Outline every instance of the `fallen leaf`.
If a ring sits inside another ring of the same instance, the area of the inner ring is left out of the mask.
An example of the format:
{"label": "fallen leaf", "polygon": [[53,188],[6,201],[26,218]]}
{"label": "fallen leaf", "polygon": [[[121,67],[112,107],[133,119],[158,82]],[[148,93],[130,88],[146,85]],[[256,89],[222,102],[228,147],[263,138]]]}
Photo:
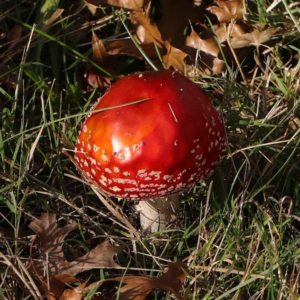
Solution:
{"label": "fallen leaf", "polygon": [[224,46],[222,44],[219,46],[213,33],[205,29],[205,34],[206,38],[202,39],[195,31],[192,27],[190,35],[186,39],[186,51],[193,61],[198,70],[197,73],[208,75],[219,74],[224,71],[226,66],[224,60],[217,57],[220,56],[220,46]]}
{"label": "fallen leaf", "polygon": [[85,282],[80,285],[72,290],[70,289],[65,290],[62,295],[60,299],[58,300],[81,300],[83,297],[83,293],[82,293],[87,283],[88,282]]}
{"label": "fallen leaf", "polygon": [[[119,266],[113,259],[114,255],[125,248],[125,246],[115,246],[110,244],[109,241],[105,241],[84,255],[75,260],[70,262],[65,259],[62,249],[62,244],[64,239],[68,233],[77,227],[77,223],[73,222],[63,227],[59,228],[56,222],[56,214],[43,213],[40,219],[36,219],[30,223],[29,227],[38,234],[40,239],[39,258],[32,260],[31,268],[29,268],[29,272],[34,275],[37,275],[42,284],[44,290],[51,300],[55,297],[61,297],[60,293],[63,291],[65,283],[72,282],[77,279],[74,276],[83,271],[89,270],[93,268],[114,268]],[[49,277],[50,285],[46,285],[47,279]]]}
{"label": "fallen leaf", "polygon": [[233,48],[240,48],[252,46],[256,46],[257,48],[264,43],[270,40],[273,35],[280,29],[278,28],[270,28],[266,30],[260,31],[258,29],[254,28],[252,32],[243,34],[239,36],[235,37],[233,37],[230,41]]}
{"label": "fallen leaf", "polygon": [[103,62],[103,60],[109,56],[108,52],[107,52],[105,47],[101,39],[93,32],[92,35],[92,42],[93,58],[97,59],[102,62]]}
{"label": "fallen leaf", "polygon": [[41,258],[46,260],[46,254],[50,269],[54,273],[59,273],[57,269],[57,262],[64,260],[64,255],[62,249],[62,245],[65,238],[68,233],[73,230],[77,227],[77,223],[73,221],[72,223],[60,228],[57,226],[56,219],[56,215],[49,213],[42,213],[40,219],[36,219],[29,224],[29,227],[36,233],[37,233],[40,239],[40,254]]}
{"label": "fallen leaf", "polygon": [[158,45],[163,45],[164,43],[161,37],[161,35],[156,25],[152,23],[151,22],[148,16],[146,16],[143,12],[139,11],[133,11],[131,15],[131,21],[138,24],[139,26],[135,34],[137,38],[140,43],[145,44],[154,43]]}
{"label": "fallen leaf", "polygon": [[101,68],[98,68],[92,64],[89,64],[90,73],[87,76],[87,80],[88,84],[94,88],[100,88],[100,89],[109,87],[111,83],[112,75],[116,77],[117,73],[113,68],[118,58],[117,56],[113,56],[108,53],[104,45],[102,40],[93,32],[92,37],[93,61]]}
{"label": "fallen leaf", "polygon": [[120,267],[114,260],[113,258],[116,253],[124,250],[125,246],[115,246],[109,243],[109,241],[105,241],[100,244],[86,254],[79,258],[75,260],[70,262],[66,261],[59,263],[59,268],[61,272],[69,275],[74,276],[79,273],[94,268],[113,268]]}
{"label": "fallen leaf", "polygon": [[89,9],[92,13],[94,15],[97,9],[98,8],[103,5],[109,5],[131,10],[140,10],[145,8],[149,4],[151,0],[84,0],[84,1],[87,5]]}
{"label": "fallen leaf", "polygon": [[188,55],[188,54],[182,51],[181,50],[171,46],[170,44],[166,42],[167,47],[168,51],[164,56],[163,54],[163,60],[164,64],[166,67],[168,69],[172,67],[176,70],[182,73],[186,70],[187,72],[190,70],[191,66],[187,65],[185,62],[185,60]]}
{"label": "fallen leaf", "polygon": [[118,295],[118,299],[121,300],[129,299],[132,300],[144,300],[147,295],[154,289],[159,288],[173,293],[178,300],[183,299],[180,293],[181,288],[184,281],[186,277],[187,267],[186,265],[180,262],[174,263],[169,263],[167,272],[161,276],[157,278],[144,277],[130,276],[120,277],[112,279],[108,279],[107,281],[117,281],[121,282],[126,285],[119,290]]}
{"label": "fallen leaf", "polygon": [[215,37],[213,36],[206,39],[202,39],[194,30],[192,27],[190,35],[187,36],[186,41],[186,46],[188,46],[199,50],[209,54],[215,57],[217,57],[220,51],[220,49]]}
{"label": "fallen leaf", "polygon": [[228,37],[233,38],[237,38],[242,35],[252,30],[252,27],[245,24],[245,23],[239,22],[241,23],[232,23],[228,25],[224,25],[220,27],[217,27],[215,30],[216,37],[217,37],[219,42],[222,43],[227,41]]}
{"label": "fallen leaf", "polygon": [[[186,66],[185,59],[188,55],[184,52],[174,47],[167,41],[162,40],[160,33],[158,29],[155,24],[152,24],[150,20],[146,15],[139,11],[134,11],[131,15],[131,20],[137,24],[138,24],[138,29],[135,35],[136,38],[140,44],[139,47],[141,47],[146,56],[154,61],[154,60],[158,61],[158,52],[162,58],[164,65],[168,68],[172,67],[180,72],[184,72],[188,67]],[[119,40],[108,44],[108,53],[113,54],[122,53],[140,58],[144,58],[143,56],[134,43],[130,40]]]}
{"label": "fallen leaf", "polygon": [[49,286],[46,286],[46,284],[43,284],[43,287],[46,292],[46,294],[47,300],[55,300],[59,298],[63,293],[65,289],[66,284],[68,284],[79,281],[78,280],[78,279],[72,276],[65,274],[56,274],[49,279]]}
{"label": "fallen leaf", "polygon": [[[125,40],[119,40],[108,43],[107,48],[108,46],[108,53],[111,55],[120,54],[124,54],[136,57],[140,59],[143,59],[144,57],[132,40],[128,39],[127,40],[123,39]],[[146,55],[151,58],[157,56],[157,51],[154,43],[151,43],[147,44],[141,44],[139,45]],[[158,50],[162,50],[159,48],[158,46]]]}
{"label": "fallen leaf", "polygon": [[243,19],[244,15],[244,0],[223,0],[225,1],[219,0],[215,0],[214,2],[218,5],[216,6],[211,6],[206,9],[217,16],[219,23],[230,23],[232,19],[233,20],[239,20]]}
{"label": "fallen leaf", "polygon": [[196,6],[193,0],[161,0],[155,10],[159,10],[161,17],[157,20],[156,25],[160,33],[162,40],[167,41],[174,47],[179,49],[183,49],[185,42],[185,35],[184,33],[189,24],[203,23],[206,18],[205,15],[205,7],[209,4],[209,0],[202,0],[200,5]]}

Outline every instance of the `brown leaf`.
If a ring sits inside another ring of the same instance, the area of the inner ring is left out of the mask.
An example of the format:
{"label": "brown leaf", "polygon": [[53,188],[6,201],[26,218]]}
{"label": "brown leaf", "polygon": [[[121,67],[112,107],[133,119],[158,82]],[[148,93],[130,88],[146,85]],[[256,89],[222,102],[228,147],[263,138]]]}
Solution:
{"label": "brown leaf", "polygon": [[207,8],[207,10],[216,15],[220,23],[230,23],[232,19],[233,20],[239,20],[243,19],[244,15],[244,0],[223,0],[225,1],[219,0],[215,0],[214,2],[219,6],[212,6]]}
{"label": "brown leaf", "polygon": [[102,61],[108,56],[109,56],[108,52],[107,52],[105,47],[101,39],[93,32],[92,35],[92,44],[93,54],[93,58],[97,59],[98,61]]}
{"label": "brown leaf", "polygon": [[224,60],[217,58],[220,54],[220,49],[215,37],[212,32],[206,29],[204,31],[204,36],[207,38],[203,39],[192,29],[190,35],[186,39],[186,51],[194,62],[198,69],[198,73],[208,75],[219,74],[223,72],[226,66]]}
{"label": "brown leaf", "polygon": [[[46,213],[42,214],[40,219],[36,219],[28,226],[38,234],[40,238],[40,256],[38,260],[33,260],[30,270],[28,271],[38,276],[50,300],[55,299],[50,297],[60,297],[65,283],[74,281],[74,277],[77,273],[94,268],[109,268],[120,267],[113,259],[113,256],[118,252],[124,249],[124,246],[117,246],[111,245],[107,240],[97,246],[88,253],[73,261],[69,262],[65,259],[62,249],[62,244],[65,237],[70,231],[77,227],[77,223],[73,222],[61,228],[57,227],[55,214]],[[47,275],[50,279],[50,286],[45,285]]]}
{"label": "brown leaf", "polygon": [[229,25],[216,28],[215,31],[217,37],[219,42],[222,43],[227,41],[228,36],[230,36],[232,38],[238,37],[250,31],[251,28],[252,30],[252,27],[248,26],[244,23],[240,22],[240,23],[229,24]]}
{"label": "brown leaf", "polygon": [[90,65],[91,71],[92,69],[92,74],[103,77],[110,78],[108,74],[110,73],[114,74],[115,73],[112,67],[115,64],[116,60],[116,56],[111,56],[107,51],[101,39],[93,32],[92,37],[93,60],[95,62],[104,70],[97,69],[95,66]]}
{"label": "brown leaf", "polygon": [[126,285],[121,288],[119,292],[119,300],[123,300],[127,299],[134,300],[144,300],[147,295],[154,289],[159,288],[170,292],[174,294],[178,300],[183,299],[180,294],[181,287],[186,277],[185,271],[186,273],[188,269],[186,265],[180,262],[170,263],[169,262],[168,267],[169,267],[167,272],[161,276],[157,278],[142,277],[132,276],[121,277],[107,280],[117,281],[121,282]]}
{"label": "brown leaf", "polygon": [[[142,59],[144,58],[142,54],[133,42],[132,40],[118,40],[112,42],[108,44],[108,53],[111,55],[120,54],[124,54],[137,57],[137,58]],[[157,52],[156,48],[153,43],[148,43],[150,44],[143,44],[139,45],[147,56],[147,57],[151,58],[157,56]],[[162,50],[159,48],[158,46],[158,50]]]}
{"label": "brown leaf", "polygon": [[133,11],[131,15],[131,21],[136,23],[142,26],[138,28],[136,32],[137,40],[138,38],[139,42],[144,44],[153,43],[157,44],[158,46],[164,44],[163,39],[162,41],[161,35],[156,25],[151,23],[150,19],[143,13],[140,11]]}
{"label": "brown leaf", "polygon": [[42,213],[40,219],[36,219],[29,224],[29,226],[33,231],[37,233],[40,239],[40,252],[42,256],[48,255],[48,259],[56,263],[61,260],[62,260],[64,256],[62,250],[62,244],[64,239],[69,232],[73,230],[77,227],[77,223],[73,221],[71,224],[65,225],[64,227],[58,228],[56,222],[56,215],[48,213]]}
{"label": "brown leaf", "polygon": [[120,267],[114,260],[113,258],[116,253],[121,251],[126,247],[122,246],[115,246],[110,244],[108,240],[103,242],[89,252],[76,260],[70,262],[64,261],[58,264],[58,266],[61,272],[69,275],[74,277],[78,273],[95,268],[113,268]]}
{"label": "brown leaf", "polygon": [[47,287],[45,283],[43,287],[46,292],[46,294],[47,300],[55,300],[59,298],[63,293],[65,288],[65,285],[68,284],[79,281],[78,280],[78,279],[74,277],[70,276],[66,274],[57,274],[53,276],[52,276],[49,281],[49,287]]}
{"label": "brown leaf", "polygon": [[206,39],[202,39],[194,30],[193,27],[190,34],[186,39],[186,46],[192,47],[192,48],[200,50],[211,55],[215,57],[217,57],[220,51],[219,45],[218,45],[214,36],[211,37]]}
{"label": "brown leaf", "polygon": [[159,1],[161,18],[155,23],[160,33],[163,40],[169,41],[172,46],[179,49],[183,49],[185,42],[185,37],[184,33],[189,24],[203,23],[205,19],[205,8],[209,1],[207,0],[202,0],[200,5],[196,6],[194,4],[195,1],[191,0],[163,0]]}
{"label": "brown leaf", "polygon": [[163,55],[163,61],[165,65],[168,69],[172,67],[176,70],[177,70],[183,73],[186,69],[188,72],[191,66],[186,65],[185,60],[185,58],[189,55],[181,50],[171,46],[169,43],[166,43],[168,47],[168,51],[167,54]]}
{"label": "brown leaf", "polygon": [[93,61],[102,68],[100,69],[93,65],[89,63],[90,71],[87,77],[87,81],[90,86],[92,86],[92,89],[96,88],[100,88],[100,89],[109,87],[111,83],[112,77],[107,74],[117,75],[112,66],[114,66],[118,58],[117,55],[113,56],[108,53],[101,39],[93,32],[92,37]]}
{"label": "brown leaf", "polygon": [[[174,47],[166,40],[162,40],[161,35],[156,25],[151,23],[148,17],[146,17],[143,13],[139,12],[133,12],[131,18],[135,22],[139,24],[138,30],[136,34],[140,42],[145,45],[145,44],[154,43],[160,51],[164,63],[167,68],[172,67],[178,71],[183,72],[186,68],[185,59],[188,55],[181,50]],[[155,57],[157,54],[155,52]]]}
{"label": "brown leaf", "polygon": [[81,300],[83,297],[83,293],[82,293],[87,283],[88,282],[85,282],[80,285],[72,290],[70,289],[68,289],[64,291],[62,296],[61,296],[60,300]]}
{"label": "brown leaf", "polygon": [[150,2],[150,0],[84,0],[92,14],[95,14],[96,11],[99,6],[103,5],[107,5],[119,7],[126,9],[133,10],[140,10],[146,7]]}
{"label": "brown leaf", "polygon": [[251,33],[246,33],[236,37],[233,37],[230,42],[233,48],[241,48],[250,46],[254,46],[258,47],[262,44],[268,41],[279,29],[280,28],[270,28],[266,30],[262,31],[257,30],[255,27]]}

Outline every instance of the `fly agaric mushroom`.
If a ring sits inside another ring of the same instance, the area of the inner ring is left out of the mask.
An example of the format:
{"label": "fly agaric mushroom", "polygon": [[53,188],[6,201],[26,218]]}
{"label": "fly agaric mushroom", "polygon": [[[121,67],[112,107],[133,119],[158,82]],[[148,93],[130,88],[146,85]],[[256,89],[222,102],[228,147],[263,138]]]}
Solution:
{"label": "fly agaric mushroom", "polygon": [[[149,229],[153,232],[159,229],[164,229],[179,205],[170,195],[178,194],[204,177],[209,176],[219,162],[225,149],[223,124],[209,97],[191,81],[182,75],[171,70],[138,73],[125,77],[114,84],[109,90],[94,106],[92,110],[99,110],[92,113],[86,118],[76,144],[75,153],[75,159],[79,170],[87,181],[95,185],[108,195],[120,198],[140,201],[139,205],[142,229]],[[134,104],[138,100],[145,100]]]}

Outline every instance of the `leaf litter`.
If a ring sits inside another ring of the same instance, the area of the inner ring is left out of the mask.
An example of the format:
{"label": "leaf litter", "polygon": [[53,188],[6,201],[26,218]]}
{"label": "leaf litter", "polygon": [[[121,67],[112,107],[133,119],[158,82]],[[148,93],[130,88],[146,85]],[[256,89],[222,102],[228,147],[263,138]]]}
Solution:
{"label": "leaf litter", "polygon": [[[119,246],[113,245],[107,240],[99,244],[94,248],[83,255],[71,261],[66,260],[63,250],[63,244],[65,239],[70,232],[77,228],[77,223],[73,221],[62,227],[58,227],[57,222],[56,215],[49,213],[42,213],[40,218],[35,218],[28,226],[37,234],[31,244],[31,252],[30,263],[27,258],[21,260],[27,266],[27,270],[32,277],[37,279],[40,283],[38,287],[41,293],[49,300],[59,300],[69,299],[80,300],[92,290],[96,288],[101,293],[102,284],[109,282],[120,282],[123,286],[117,291],[118,299],[123,299],[142,300],[154,289],[162,289],[173,293],[177,299],[182,299],[180,292],[188,270],[187,266],[181,262],[169,263],[167,272],[159,277],[150,278],[150,277],[131,276],[127,275],[120,277],[104,279],[90,284],[87,281],[81,282],[80,277],[76,277],[79,273],[96,268],[102,268],[111,269],[120,268],[120,265],[115,262],[114,257],[117,253],[122,251],[127,247],[123,245]],[[39,238],[38,251],[38,255],[33,254],[33,249],[36,249],[36,238]],[[10,272],[11,276],[16,277],[14,273]]]}
{"label": "leaf litter", "polygon": [[[57,295],[59,290],[61,293],[65,284],[79,280],[74,277],[81,272],[96,268],[116,268],[121,267],[114,260],[114,255],[119,252],[125,249],[125,245],[119,246],[113,245],[107,240],[99,244],[84,255],[72,261],[68,261],[65,257],[63,250],[63,246],[64,240],[68,234],[78,226],[74,221],[62,227],[58,227],[57,224],[56,215],[49,213],[43,213],[40,218],[36,218],[28,225],[37,235],[40,241],[38,258],[31,258],[30,268],[28,270],[32,275],[40,280],[47,295]],[[47,285],[47,281],[52,284]]]}
{"label": "leaf litter", "polygon": [[[94,6],[109,5],[120,7],[129,11],[131,26],[134,38],[138,41],[138,46],[151,61],[157,69],[166,68],[172,68],[188,75],[195,73],[208,75],[219,74],[226,70],[226,63],[235,63],[238,58],[238,64],[249,57],[249,48],[253,47],[257,48],[271,39],[278,30],[277,28],[264,28],[251,23],[246,20],[244,1],[240,0],[216,0],[213,5],[206,1],[202,1],[200,5],[195,6],[192,1],[171,1],[167,0],[161,1],[112,1],[94,0],[85,2],[90,5],[92,1]],[[94,60],[103,59],[103,52],[106,60],[110,56],[124,54],[141,59],[145,59],[136,45],[131,39],[126,38],[105,43],[105,49],[99,56],[94,50]],[[149,10],[149,5],[159,12],[160,17],[155,22]],[[208,25],[207,17],[211,20]],[[190,26],[190,30],[185,29]],[[196,27],[201,29],[196,31]],[[93,51],[95,45],[93,42]]]}

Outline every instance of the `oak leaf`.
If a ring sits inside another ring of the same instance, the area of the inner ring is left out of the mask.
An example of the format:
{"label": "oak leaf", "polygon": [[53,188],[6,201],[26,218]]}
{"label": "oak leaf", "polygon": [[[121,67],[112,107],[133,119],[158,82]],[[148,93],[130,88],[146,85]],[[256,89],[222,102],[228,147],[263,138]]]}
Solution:
{"label": "oak leaf", "polygon": [[87,75],[87,82],[92,88],[91,92],[95,88],[100,88],[98,89],[104,88],[104,90],[109,87],[111,83],[112,75],[116,77],[117,73],[113,68],[117,61],[118,57],[110,55],[107,51],[102,41],[93,31],[92,35],[92,39],[93,61],[101,68],[98,68],[89,62],[89,67],[90,71]]}
{"label": "oak leaf", "polygon": [[192,27],[190,35],[186,39],[186,51],[187,53],[195,63],[198,69],[198,73],[209,75],[222,73],[226,67],[224,60],[217,57],[220,55],[220,49],[223,45],[217,43],[216,38],[212,32],[210,35],[208,31],[207,38],[203,39],[197,34]]}
{"label": "oak leaf", "polygon": [[[135,35],[136,40],[140,43],[139,46],[143,51],[148,58],[152,59],[152,61],[158,61],[158,53],[162,58],[163,64],[168,68],[172,67],[177,70],[183,72],[189,67],[186,66],[185,59],[188,55],[184,52],[172,46],[168,41],[164,41],[161,37],[160,33],[156,25],[151,23],[150,19],[143,13],[139,11],[134,11],[131,15],[131,20],[138,25]],[[108,43],[108,53],[113,54],[120,54],[120,53],[138,57],[139,58],[144,58],[132,40],[121,40]]]}
{"label": "oak leaf", "polygon": [[115,268],[120,267],[114,260],[113,258],[116,253],[124,250],[124,246],[115,246],[111,244],[106,240],[87,253],[81,257],[75,260],[70,262],[66,261],[61,262],[58,267],[60,268],[61,272],[69,275],[74,276],[79,273],[94,268]]}
{"label": "oak leaf", "polygon": [[173,293],[178,300],[182,300],[183,299],[180,293],[181,288],[184,281],[186,277],[187,267],[186,265],[180,262],[174,263],[168,263],[168,271],[160,277],[156,278],[143,277],[131,276],[120,277],[108,280],[118,281],[126,285],[119,290],[118,295],[118,299],[121,300],[129,299],[132,300],[144,300],[147,295],[154,289],[159,288]]}
{"label": "oak leaf", "polygon": [[160,0],[159,3],[159,7],[155,8],[160,12],[161,17],[157,20],[156,25],[160,33],[163,40],[169,41],[172,46],[179,49],[183,49],[185,42],[185,37],[184,33],[189,24],[203,23],[206,18],[205,15],[205,7],[209,4],[209,0],[202,0],[199,5],[195,5],[196,1],[190,0]]}
{"label": "oak leaf", "polygon": [[49,269],[52,274],[59,273],[58,263],[64,260],[64,255],[62,249],[62,245],[65,238],[68,233],[73,230],[77,227],[77,223],[73,221],[72,223],[59,228],[56,223],[56,215],[48,213],[42,213],[40,219],[36,219],[29,224],[29,226],[34,232],[38,234],[40,241],[40,246],[39,250],[40,254],[40,260],[44,261],[35,263],[36,272],[41,276],[44,272],[44,264],[47,260]]}
{"label": "oak leaf", "polygon": [[60,297],[63,293],[65,289],[66,284],[68,284],[73,283],[78,281],[78,279],[72,276],[65,274],[57,274],[55,275],[54,275],[49,279],[48,286],[44,283],[43,282],[43,287],[46,292],[46,294],[47,300],[55,300]]}
{"label": "oak leaf", "polygon": [[[38,276],[46,293],[50,297],[57,297],[63,290],[65,283],[72,282],[77,279],[74,276],[81,272],[95,268],[114,268],[119,266],[113,259],[114,255],[125,248],[124,246],[116,246],[112,245],[106,240],[84,255],[70,262],[65,259],[62,247],[63,241],[68,233],[77,227],[77,223],[73,222],[60,228],[57,226],[55,214],[43,213],[40,219],[36,219],[30,223],[29,227],[38,234],[40,241],[40,252],[39,259],[33,260],[29,272]],[[52,285],[48,286],[44,283],[47,281],[44,274],[47,274],[50,284]],[[48,298],[52,300],[56,298]]]}
{"label": "oak leaf", "polygon": [[240,48],[252,46],[256,46],[257,48],[264,43],[270,40],[273,35],[280,29],[278,28],[271,28],[261,31],[260,31],[256,28],[254,28],[252,32],[243,34],[239,36],[233,37],[230,41],[233,48]]}
{"label": "oak leaf", "polygon": [[84,0],[84,1],[89,9],[93,15],[96,13],[97,7],[98,9],[101,5],[105,5],[114,6],[130,10],[140,10],[144,8],[149,4],[151,0]]}
{"label": "oak leaf", "polygon": [[211,6],[206,9],[217,16],[219,23],[229,23],[233,20],[239,20],[243,19],[244,15],[244,0],[215,0],[214,2],[218,5],[216,6]]}
{"label": "oak leaf", "polygon": [[216,43],[216,38],[213,36],[206,39],[202,39],[195,31],[192,27],[191,32],[187,37],[186,40],[186,46],[188,46],[198,50],[202,51],[211,55],[215,57],[217,57],[220,51],[220,48],[217,42]]}
{"label": "oak leaf", "polygon": [[81,300],[83,297],[83,293],[82,293],[87,283],[88,282],[83,282],[82,284],[75,288],[71,290],[72,289],[66,289],[63,293],[60,299],[58,300]]}

